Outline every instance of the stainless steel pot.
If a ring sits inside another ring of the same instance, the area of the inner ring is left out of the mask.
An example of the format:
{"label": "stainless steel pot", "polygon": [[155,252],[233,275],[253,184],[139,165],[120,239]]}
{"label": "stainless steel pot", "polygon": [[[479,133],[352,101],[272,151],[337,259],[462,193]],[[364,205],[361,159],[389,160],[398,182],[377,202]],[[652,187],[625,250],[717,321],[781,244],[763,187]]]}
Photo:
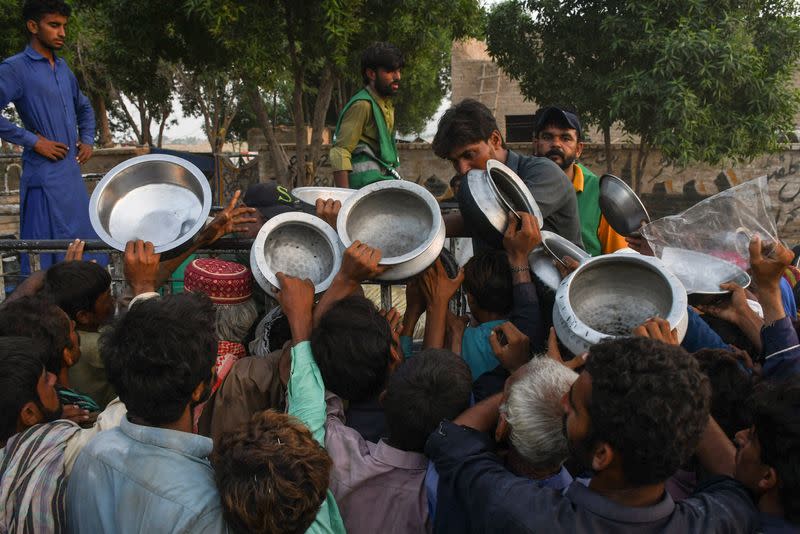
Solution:
{"label": "stainless steel pot", "polygon": [[314,284],[316,294],[324,291],[329,287],[341,266],[342,252],[337,234],[325,221],[309,214],[298,212],[290,212],[277,215],[266,222],[259,231],[251,248],[250,258],[251,268],[255,279],[267,294],[274,297],[279,284],[275,275],[279,272],[301,278],[309,278]]}
{"label": "stainless steel pot", "polygon": [[508,224],[508,211],[521,211],[533,214],[541,227],[543,223],[541,212],[530,191],[523,181],[507,166],[495,160],[488,160],[486,171],[472,170],[462,179],[458,197],[460,210],[465,222],[476,235],[488,243],[497,247],[501,246],[503,235]]}
{"label": "stainless steel pot", "polygon": [[157,253],[170,251],[187,243],[203,228],[211,208],[211,190],[207,179],[195,165],[184,159],[170,155],[143,155],[129,159],[112,168],[102,179],[94,190],[89,203],[89,213],[92,226],[102,240],[111,247],[122,251],[128,241],[138,239],[152,242]]}
{"label": "stainless steel pot", "polygon": [[553,315],[553,323],[560,341],[574,354],[580,354],[604,339],[630,335],[632,330],[650,317],[657,316],[665,318],[673,328],[677,328],[678,338],[682,340],[688,325],[687,298],[686,291],[680,281],[666,269],[661,261],[655,258],[634,254],[610,254],[589,259],[561,283],[557,291]]}
{"label": "stainless steel pot", "polygon": [[528,258],[530,268],[533,273],[542,283],[546,287],[553,291],[556,291],[561,282],[561,275],[554,263],[554,258],[541,246],[533,250],[530,254]]}
{"label": "stainless steel pot", "polygon": [[407,279],[421,272],[436,260],[444,244],[445,229],[438,204],[432,194],[422,187],[412,182],[397,180],[375,182],[359,190],[345,201],[338,215],[337,228],[341,241],[345,248],[357,240],[382,251],[381,265],[390,266],[378,279],[391,281]]}

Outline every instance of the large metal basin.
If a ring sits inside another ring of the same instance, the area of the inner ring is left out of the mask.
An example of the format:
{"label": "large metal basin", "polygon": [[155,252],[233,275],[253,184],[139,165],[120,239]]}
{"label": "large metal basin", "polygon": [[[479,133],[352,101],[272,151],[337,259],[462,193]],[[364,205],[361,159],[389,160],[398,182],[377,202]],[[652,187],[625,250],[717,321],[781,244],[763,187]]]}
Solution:
{"label": "large metal basin", "polygon": [[585,251],[567,239],[553,232],[541,230],[542,242],[542,246],[545,250],[553,258],[563,265],[566,266],[563,260],[564,256],[568,256],[580,263],[592,257]]}
{"label": "large metal basin", "polygon": [[264,224],[257,235],[251,248],[250,261],[252,271],[257,282],[266,293],[274,297],[279,284],[276,276],[278,272],[304,279],[308,277],[314,284],[316,294],[326,290],[341,267],[342,255],[337,235],[327,223],[312,215],[300,212],[289,212],[275,216]]}
{"label": "large metal basin", "polygon": [[575,354],[584,352],[603,339],[631,335],[632,330],[650,317],[658,316],[666,319],[673,328],[677,328],[679,339],[684,337],[688,321],[686,292],[679,280],[665,268],[658,259],[636,254],[611,254],[597,257],[587,260],[562,282],[557,291],[553,315],[553,322],[560,341]]}
{"label": "large metal basin", "polygon": [[161,253],[177,248],[190,240],[203,228],[211,207],[211,191],[207,179],[195,165],[179,157],[158,154],[139,156],[125,161],[111,169],[98,184],[91,197],[89,208],[90,220],[99,237],[108,245],[118,250],[124,250],[127,241],[139,239],[152,242],[156,252]]}
{"label": "large metal basin", "polygon": [[622,179],[610,174],[604,174],[600,179],[600,187],[599,204],[603,215],[614,230],[621,235],[628,237],[638,235],[642,224],[649,224],[651,220],[642,202],[636,194]]}
{"label": "large metal basin", "polygon": [[382,254],[380,265],[390,266],[378,279],[385,280],[402,280],[415,275],[427,268],[439,255],[445,241],[445,229],[438,204],[430,192],[415,183],[398,180],[375,182],[359,190],[345,201],[338,215],[337,228],[341,241],[345,248],[357,240],[380,250]]}

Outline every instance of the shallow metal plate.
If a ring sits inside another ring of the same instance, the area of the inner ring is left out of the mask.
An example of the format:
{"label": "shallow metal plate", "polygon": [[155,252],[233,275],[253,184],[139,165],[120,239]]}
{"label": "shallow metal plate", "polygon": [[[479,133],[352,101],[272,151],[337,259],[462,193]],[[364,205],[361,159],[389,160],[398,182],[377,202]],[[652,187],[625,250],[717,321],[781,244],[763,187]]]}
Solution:
{"label": "shallow metal plate", "polygon": [[329,199],[338,200],[343,203],[356,191],[354,190],[345,188],[329,187],[300,187],[292,189],[291,193],[302,201],[315,206],[317,198],[325,200]]}
{"label": "shallow metal plate", "polygon": [[667,269],[680,279],[689,294],[722,295],[730,292],[719,289],[720,284],[727,282],[733,282],[742,287],[748,287],[751,281],[750,276],[742,269],[736,265],[720,258],[696,251],[671,247],[665,247],[662,252],[661,260]]}
{"label": "shallow metal plate", "polygon": [[651,220],[642,202],[636,194],[622,179],[610,174],[604,174],[600,179],[600,189],[599,204],[603,215],[614,230],[621,235],[628,237],[637,235],[643,223],[648,224]]}
{"label": "shallow metal plate", "polygon": [[204,227],[211,205],[211,192],[207,179],[195,165],[181,158],[169,155],[153,154],[129,159],[111,169],[97,185],[90,200],[89,211],[92,226],[102,240],[118,250],[124,250],[127,241],[138,239],[153,242],[157,253],[171,250],[187,242]]}

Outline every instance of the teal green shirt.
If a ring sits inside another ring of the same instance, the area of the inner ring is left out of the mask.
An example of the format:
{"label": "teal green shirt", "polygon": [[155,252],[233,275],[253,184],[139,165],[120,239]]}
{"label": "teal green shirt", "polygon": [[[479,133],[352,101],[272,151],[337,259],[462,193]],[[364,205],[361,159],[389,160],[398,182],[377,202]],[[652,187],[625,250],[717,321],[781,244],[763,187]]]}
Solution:
{"label": "teal green shirt", "polygon": [[[320,445],[325,446],[325,386],[311,350],[311,343],[304,341],[292,347],[292,370],[287,388],[288,393],[289,415],[296,417],[310,430],[311,434]],[[346,534],[343,521],[332,492],[328,488],[328,493],[320,508],[316,518],[306,532],[313,534],[329,533],[334,534]]]}
{"label": "teal green shirt", "polygon": [[[310,342],[306,341],[296,344],[292,349],[291,373],[287,388],[288,396],[288,414],[297,418],[308,427],[314,437],[324,448],[325,442],[325,430],[326,408],[324,383],[312,354]],[[326,498],[323,502],[315,520],[306,532],[313,534],[347,534],[335,499],[330,489],[328,489]]]}
{"label": "teal green shirt", "polygon": [[469,367],[471,371],[473,380],[475,380],[483,374],[496,368],[500,363],[495,356],[489,343],[489,336],[494,328],[499,325],[508,321],[505,320],[497,320],[495,321],[488,321],[475,327],[469,327],[465,329],[462,340],[462,357]]}

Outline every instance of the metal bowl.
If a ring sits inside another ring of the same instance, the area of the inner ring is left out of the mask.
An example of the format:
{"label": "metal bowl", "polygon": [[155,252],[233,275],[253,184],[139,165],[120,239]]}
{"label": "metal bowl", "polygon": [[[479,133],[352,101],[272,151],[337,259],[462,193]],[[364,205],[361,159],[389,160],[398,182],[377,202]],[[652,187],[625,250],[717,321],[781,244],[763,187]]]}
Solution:
{"label": "metal bowl", "polygon": [[546,252],[564,266],[566,266],[563,260],[563,256],[569,256],[580,263],[592,257],[587,252],[565,238],[553,232],[541,230],[542,241],[542,245]]}
{"label": "metal bowl", "polygon": [[636,194],[622,179],[610,174],[603,174],[600,179],[600,186],[599,203],[601,211],[611,227],[619,234],[627,237],[639,235],[639,230],[643,224],[649,224],[651,220],[642,202]]}
{"label": "metal bowl", "polygon": [[434,197],[424,188],[412,182],[397,180],[375,182],[359,190],[344,202],[337,219],[337,230],[345,249],[357,240],[380,250],[382,254],[380,265],[391,266],[378,278],[382,280],[399,280],[411,277],[428,267],[438,256],[444,244],[445,230],[439,207]]}
{"label": "metal bowl", "polygon": [[486,170],[470,170],[462,180],[458,198],[460,210],[467,224],[478,237],[495,246],[501,246],[503,235],[508,224],[508,211],[521,211],[533,214],[541,228],[543,220],[540,210],[527,186],[510,168],[495,160],[488,160]]}
{"label": "metal bowl", "polygon": [[590,258],[561,283],[556,294],[556,300],[553,312],[553,322],[560,341],[575,354],[584,352],[603,339],[630,335],[632,330],[650,317],[658,316],[666,319],[673,328],[677,328],[679,339],[684,337],[688,321],[686,292],[677,277],[670,273],[658,259],[636,254],[613,254]]}
{"label": "metal bowl", "polygon": [[315,206],[317,198],[325,200],[329,199],[338,200],[343,203],[356,191],[354,190],[345,188],[331,187],[300,187],[292,189],[291,193],[302,201]]}
{"label": "metal bowl", "polygon": [[97,185],[90,199],[89,212],[91,223],[100,238],[111,247],[123,251],[128,241],[139,239],[152,242],[157,253],[172,250],[191,240],[204,226],[211,207],[211,190],[207,179],[195,165],[179,157],[158,154],[139,156],[125,161],[111,169]]}
{"label": "metal bowl", "polygon": [[667,269],[675,275],[683,284],[688,294],[713,295],[722,295],[730,292],[719,288],[721,283],[732,282],[742,287],[749,287],[751,279],[748,273],[733,263],[711,255],[695,251],[670,247],[665,247],[662,252],[661,259]]}
{"label": "metal bowl", "polygon": [[276,275],[278,272],[304,279],[308,277],[314,284],[316,294],[326,290],[341,267],[342,255],[337,234],[325,221],[309,214],[298,212],[290,212],[277,215],[265,223],[258,233],[251,248],[250,261],[254,277],[266,293],[274,297],[279,285]]}

